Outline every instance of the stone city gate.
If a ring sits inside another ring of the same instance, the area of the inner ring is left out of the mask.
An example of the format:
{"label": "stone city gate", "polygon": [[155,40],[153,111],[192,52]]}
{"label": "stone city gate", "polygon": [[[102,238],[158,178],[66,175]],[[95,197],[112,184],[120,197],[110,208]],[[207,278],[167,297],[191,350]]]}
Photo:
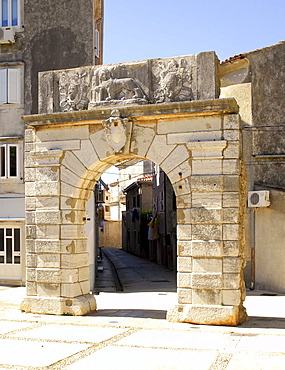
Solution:
{"label": "stone city gate", "polygon": [[20,306],[23,311],[36,313],[84,315],[96,309],[95,297],[90,294],[89,271],[89,260],[84,226],[86,218],[86,202],[90,198],[96,182],[104,171],[114,164],[129,158],[145,158],[157,163],[168,176],[173,186],[177,198],[178,290],[178,302],[168,313],[168,320],[201,324],[236,325],[247,319],[242,303],[245,297],[243,274],[243,207],[241,146],[238,107],[234,99],[218,99],[217,58],[213,52],[184,57],[154,60],[111,66],[95,66],[63,71],[43,72],[40,77],[39,114],[23,117],[27,125],[25,150],[26,213],[27,295]]}

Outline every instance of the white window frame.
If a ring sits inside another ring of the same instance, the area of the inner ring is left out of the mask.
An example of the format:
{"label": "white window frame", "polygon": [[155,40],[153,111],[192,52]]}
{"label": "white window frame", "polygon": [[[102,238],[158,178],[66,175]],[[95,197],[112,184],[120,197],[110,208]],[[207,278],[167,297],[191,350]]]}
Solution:
{"label": "white window frame", "polygon": [[[13,225],[15,226],[7,225],[0,225],[0,229],[4,229],[4,251],[0,251],[0,257],[4,257],[4,262],[0,262],[0,266],[5,264],[6,265],[21,265],[21,260],[22,260],[21,256],[22,244],[22,230],[20,226]],[[11,263],[7,263],[7,257],[6,253],[7,245],[7,239],[11,239],[12,241],[12,261]],[[15,233],[15,229],[19,229],[20,233],[19,237],[20,247],[20,251],[15,251],[15,246],[14,241],[15,241],[14,237]],[[12,229],[12,234],[11,236],[7,235],[7,229]],[[19,263],[15,263],[15,257],[20,257],[20,261]]]}
{"label": "white window frame", "polygon": [[[19,145],[16,143],[8,143],[4,144],[0,144],[0,166],[1,164],[0,171],[0,177],[1,179],[18,178],[20,173],[19,168]],[[16,175],[11,175],[10,158],[10,148],[12,147],[16,147]],[[4,174],[2,174],[2,148],[4,148],[5,153],[4,166]]]}
{"label": "white window frame", "polygon": [[1,0],[0,7],[0,27],[4,27],[2,28],[8,27],[12,27],[16,29],[21,27],[21,23],[22,13],[21,8],[22,10],[22,2],[21,0],[17,0],[18,3],[17,8],[17,25],[12,25],[12,0],[7,0],[8,2],[8,25],[3,25],[2,22],[2,8],[3,0]]}
{"label": "white window frame", "polygon": [[21,78],[21,66],[7,66],[5,67],[0,67],[0,104],[21,104],[21,87],[22,83]]}

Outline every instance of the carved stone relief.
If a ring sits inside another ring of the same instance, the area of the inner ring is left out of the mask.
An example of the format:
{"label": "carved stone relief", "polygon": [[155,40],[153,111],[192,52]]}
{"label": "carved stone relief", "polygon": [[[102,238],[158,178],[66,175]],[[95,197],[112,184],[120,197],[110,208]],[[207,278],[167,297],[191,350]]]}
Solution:
{"label": "carved stone relief", "polygon": [[88,97],[89,81],[89,71],[83,68],[81,69],[75,69],[71,71],[63,71],[58,73],[59,81],[59,93],[60,105],[61,111],[65,112],[72,111],[84,110],[88,109],[88,105],[89,101]]}
{"label": "carved stone relief", "polygon": [[120,118],[120,114],[119,110],[115,109],[116,110],[111,111],[111,115],[109,119],[107,120],[103,120],[102,123],[103,126],[105,131],[106,137],[108,144],[116,151],[114,152],[119,152],[124,146],[126,144],[127,138],[127,124],[129,120],[126,118],[124,119]]}
{"label": "carved stone relief", "polygon": [[178,60],[173,59],[169,60],[161,60],[157,63],[155,80],[158,86],[154,93],[154,99],[156,103],[179,101],[193,100],[194,98],[192,87],[193,78],[192,75],[192,66],[188,64],[187,59],[182,58]]}
{"label": "carved stone relief", "polygon": [[91,95],[91,99],[90,106],[94,106],[112,104],[125,103],[129,104],[130,103],[143,104],[147,103],[147,97],[140,83],[136,79],[131,77],[113,78],[112,67],[102,67],[94,71],[92,79]]}

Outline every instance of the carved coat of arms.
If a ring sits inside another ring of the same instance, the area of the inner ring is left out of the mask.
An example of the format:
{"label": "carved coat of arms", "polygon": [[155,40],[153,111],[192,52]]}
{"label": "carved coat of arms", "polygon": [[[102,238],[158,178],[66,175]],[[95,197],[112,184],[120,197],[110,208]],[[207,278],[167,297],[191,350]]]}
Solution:
{"label": "carved coat of arms", "polygon": [[107,120],[103,120],[102,123],[105,130],[106,138],[108,143],[116,152],[120,151],[126,143],[127,138],[126,131],[126,125],[128,121],[128,119],[124,119],[120,118],[120,114],[119,110],[116,109],[111,112],[111,117]]}

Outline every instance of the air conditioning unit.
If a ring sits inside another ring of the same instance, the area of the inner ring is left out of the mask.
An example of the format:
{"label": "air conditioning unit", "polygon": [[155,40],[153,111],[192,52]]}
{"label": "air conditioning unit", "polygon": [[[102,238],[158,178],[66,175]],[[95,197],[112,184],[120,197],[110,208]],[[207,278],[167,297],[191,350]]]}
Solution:
{"label": "air conditioning unit", "polygon": [[10,27],[4,27],[0,28],[0,44],[8,44],[15,43],[15,32],[14,28]]}
{"label": "air conditioning unit", "polygon": [[248,194],[248,207],[268,207],[270,204],[269,193],[270,192],[265,190],[261,190],[259,191],[249,191]]}
{"label": "air conditioning unit", "polygon": [[105,199],[104,201],[104,190],[100,189],[97,189],[96,192],[96,202],[99,203],[104,203]]}

